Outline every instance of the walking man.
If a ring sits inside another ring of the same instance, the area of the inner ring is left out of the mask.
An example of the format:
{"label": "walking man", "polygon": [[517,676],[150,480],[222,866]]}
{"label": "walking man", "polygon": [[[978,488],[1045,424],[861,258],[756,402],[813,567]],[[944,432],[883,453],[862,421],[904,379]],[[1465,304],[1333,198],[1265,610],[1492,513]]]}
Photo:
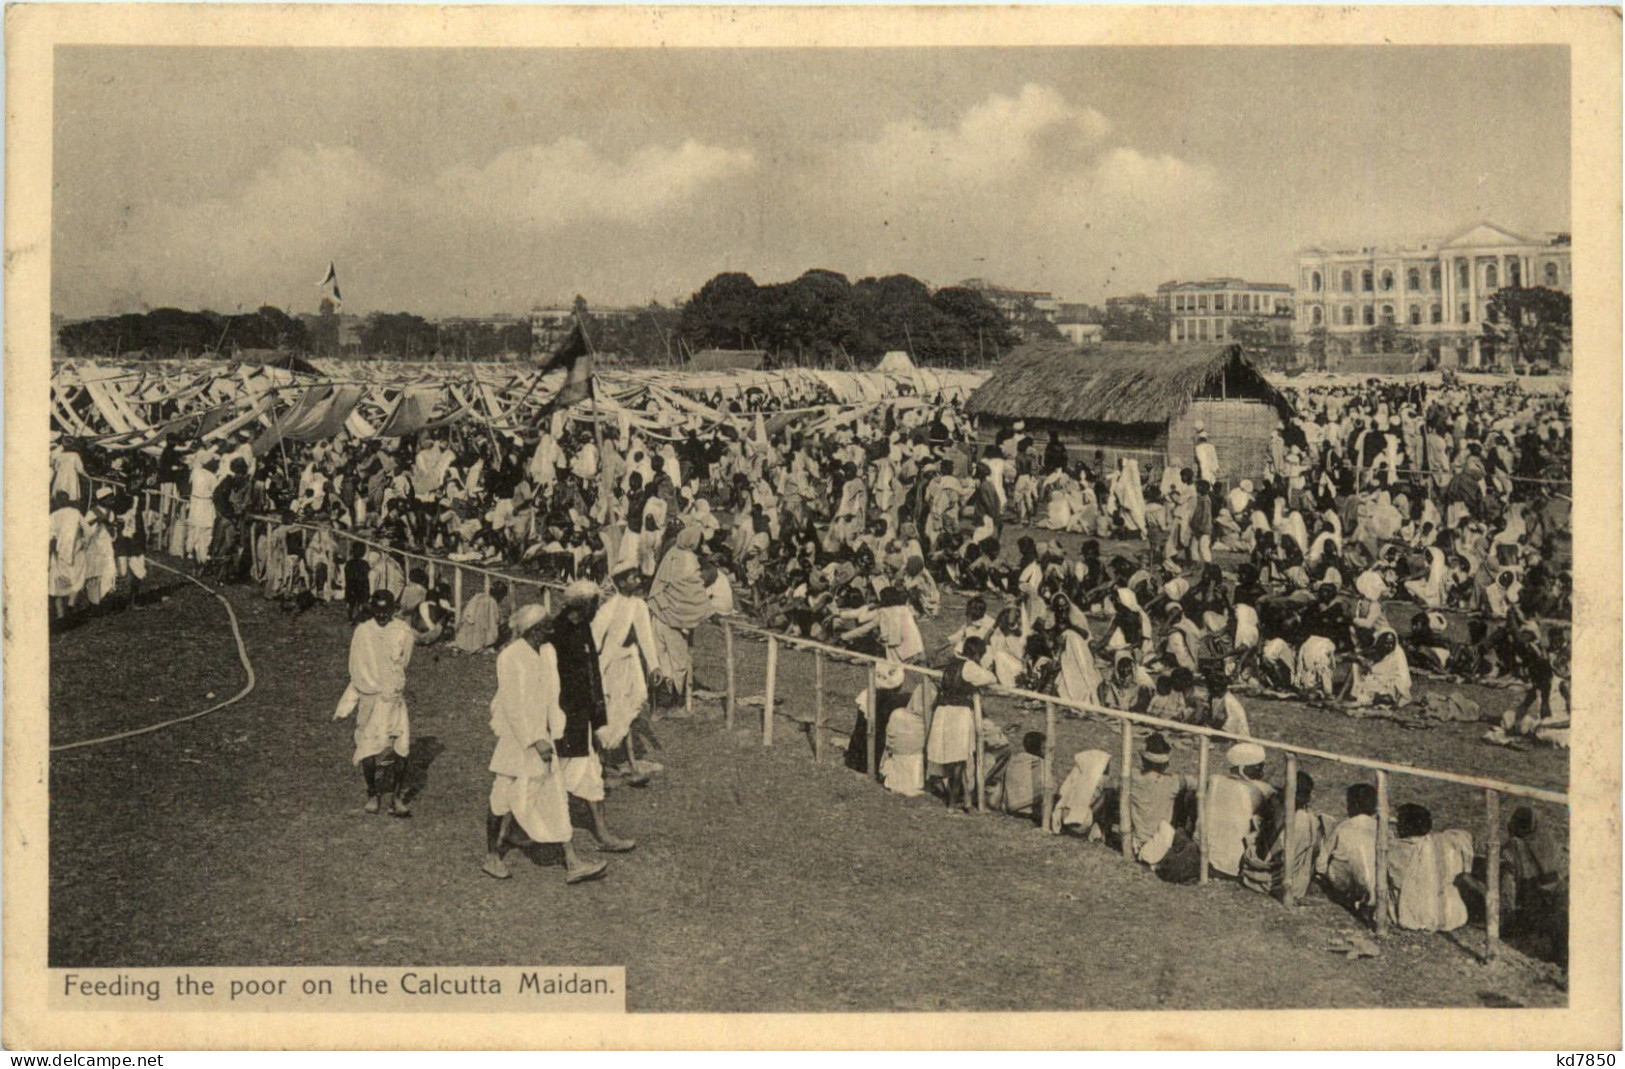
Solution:
{"label": "walking man", "polygon": [[619,838],[608,830],[603,809],[605,789],[598,749],[608,723],[602,677],[592,623],[600,589],[589,580],[575,580],[563,592],[563,604],[552,631],[551,644],[555,648],[559,677],[559,703],[565,715],[564,735],[554,744],[567,792],[587,804],[600,851],[625,852],[634,849],[634,840]]}
{"label": "walking man", "polygon": [[372,593],[369,603],[371,615],[354,629],[350,648],[349,666],[351,681],[333,716],[339,720],[356,713],[354,762],[362,768],[369,796],[364,811],[370,814],[386,811],[393,817],[408,818],[412,812],[397,793],[405,788],[410,748],[409,720],[404,694],[406,668],[415,645],[415,636],[409,624],[395,615],[396,600],[386,589]]}

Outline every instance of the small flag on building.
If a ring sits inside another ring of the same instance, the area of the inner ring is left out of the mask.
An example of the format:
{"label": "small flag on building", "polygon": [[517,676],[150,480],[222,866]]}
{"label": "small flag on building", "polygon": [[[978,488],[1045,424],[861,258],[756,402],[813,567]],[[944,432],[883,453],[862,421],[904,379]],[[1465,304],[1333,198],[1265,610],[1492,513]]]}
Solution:
{"label": "small flag on building", "polygon": [[588,396],[593,373],[593,360],[592,347],[581,320],[577,318],[570,332],[554,353],[542,365],[541,369],[543,373],[559,368],[566,369],[565,381],[555,401],[558,406],[567,406],[583,400]]}

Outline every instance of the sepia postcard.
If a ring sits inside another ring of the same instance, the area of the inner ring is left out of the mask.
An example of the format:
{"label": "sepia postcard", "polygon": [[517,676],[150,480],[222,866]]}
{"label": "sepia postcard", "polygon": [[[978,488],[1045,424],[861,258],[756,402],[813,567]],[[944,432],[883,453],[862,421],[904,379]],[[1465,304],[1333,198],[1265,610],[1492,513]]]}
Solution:
{"label": "sepia postcard", "polygon": [[1621,11],[1602,7],[466,7],[20,4],[6,9],[4,1044],[10,1049],[1001,1048],[1617,1049],[1620,1044]]}

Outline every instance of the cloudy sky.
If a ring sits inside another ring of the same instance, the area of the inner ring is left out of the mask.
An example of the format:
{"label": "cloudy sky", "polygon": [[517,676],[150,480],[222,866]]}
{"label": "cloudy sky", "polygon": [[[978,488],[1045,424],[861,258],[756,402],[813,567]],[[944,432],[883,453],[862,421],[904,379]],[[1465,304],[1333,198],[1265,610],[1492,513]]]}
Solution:
{"label": "cloudy sky", "polygon": [[619,51],[77,48],[56,50],[53,252],[53,310],[71,317],[150,306],[313,310],[328,260],[337,262],[348,311],[409,310],[431,315],[517,311],[582,295],[600,305],[684,298],[719,270],[744,270],[765,283],[821,266],[856,277],[905,271],[938,286],[976,275],[1085,302],[1214,273],[1288,282],[1298,246],[1434,238],[1484,217],[1532,233],[1569,227],[1569,60],[1562,48],[1154,48]]}

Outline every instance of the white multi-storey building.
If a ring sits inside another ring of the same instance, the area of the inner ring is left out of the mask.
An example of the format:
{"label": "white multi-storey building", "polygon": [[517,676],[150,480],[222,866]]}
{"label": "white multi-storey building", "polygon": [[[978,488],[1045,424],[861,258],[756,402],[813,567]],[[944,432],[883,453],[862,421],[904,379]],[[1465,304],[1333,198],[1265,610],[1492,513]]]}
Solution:
{"label": "white multi-storey building", "polygon": [[1423,344],[1432,362],[1442,366],[1478,367],[1495,361],[1493,352],[1487,351],[1481,338],[1489,299],[1500,287],[1544,287],[1569,292],[1572,284],[1569,235],[1555,234],[1535,240],[1486,220],[1438,244],[1332,249],[1313,247],[1300,251],[1296,327],[1299,340],[1307,340],[1323,329],[1328,351],[1347,358],[1363,350],[1362,342],[1378,327],[1393,327],[1411,333]]}

